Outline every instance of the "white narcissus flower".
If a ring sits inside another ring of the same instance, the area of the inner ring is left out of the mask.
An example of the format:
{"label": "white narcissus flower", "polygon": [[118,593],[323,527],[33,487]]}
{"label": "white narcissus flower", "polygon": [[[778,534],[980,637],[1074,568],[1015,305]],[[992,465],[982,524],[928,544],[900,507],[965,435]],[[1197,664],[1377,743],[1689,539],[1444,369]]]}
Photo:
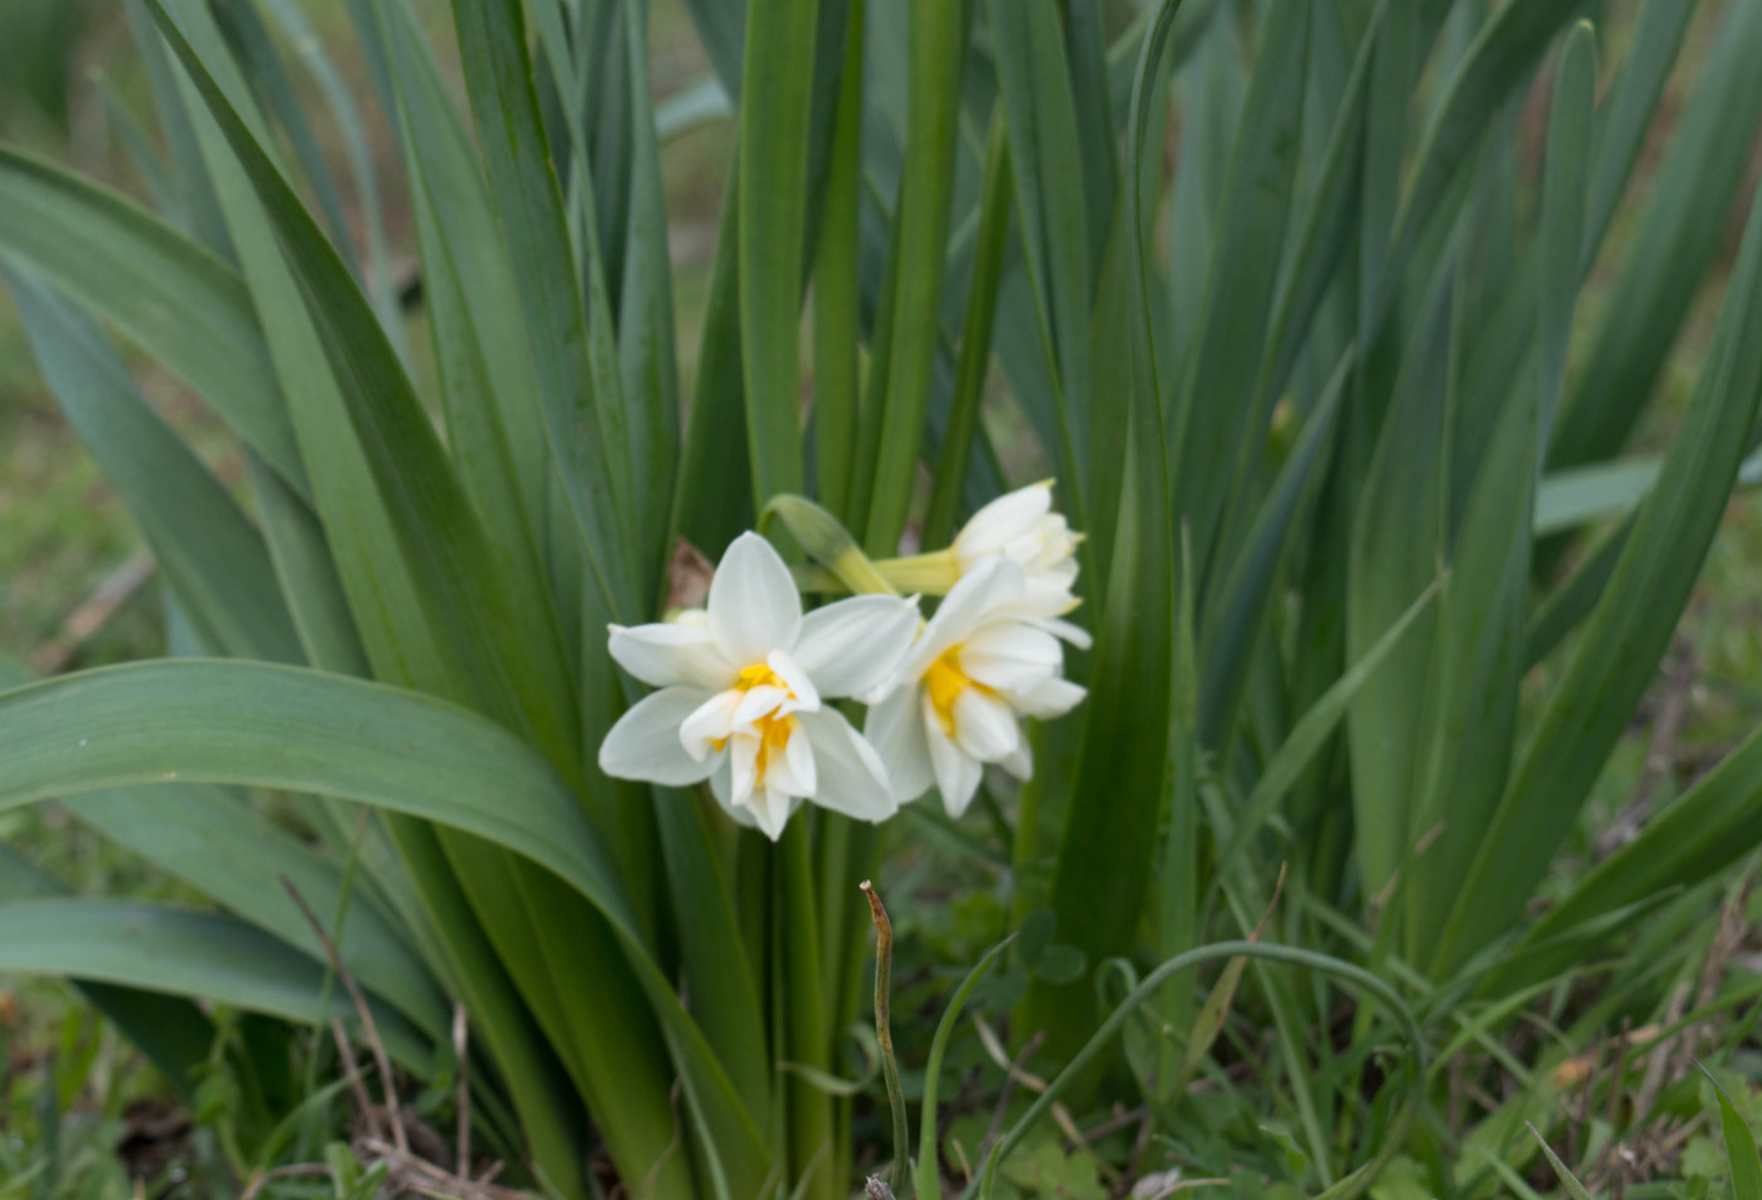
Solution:
{"label": "white narcissus flower", "polygon": [[738,820],[755,825],[776,841],[795,806],[804,799],[861,820],[880,821],[898,810],[883,765],[876,752],[839,712],[821,702],[871,690],[897,670],[919,623],[915,603],[887,595],[863,595],[836,602],[804,616],[794,581],[780,556],[763,537],[748,532],[731,544],[711,582],[704,617],[632,627],[610,626],[611,656],[637,679],[661,689],[631,707],[605,737],[600,749],[599,765],[607,775],[680,787],[710,779],[716,797]]}
{"label": "white narcissus flower", "polygon": [[951,549],[963,577],[988,558],[1003,557],[1020,565],[1024,575],[1023,595],[1011,605],[1014,611],[1035,617],[1058,617],[1075,609],[1079,602],[1072,592],[1079,572],[1076,550],[1082,536],[1072,531],[1063,515],[1051,510],[1053,481],[1043,481],[1000,496],[980,509],[957,534]]}
{"label": "white narcissus flower", "polygon": [[1024,781],[1032,776],[1032,758],[1021,716],[1047,719],[1063,715],[1084,698],[1086,690],[1062,677],[1063,650],[1053,631],[1085,648],[1090,642],[1084,631],[1059,621],[1022,615],[1027,582],[1022,566],[1009,558],[993,557],[980,562],[954,586],[911,649],[893,689],[871,707],[864,730],[887,765],[895,799],[903,804],[936,784],[951,816],[961,816],[977,789],[984,764],[995,763]]}

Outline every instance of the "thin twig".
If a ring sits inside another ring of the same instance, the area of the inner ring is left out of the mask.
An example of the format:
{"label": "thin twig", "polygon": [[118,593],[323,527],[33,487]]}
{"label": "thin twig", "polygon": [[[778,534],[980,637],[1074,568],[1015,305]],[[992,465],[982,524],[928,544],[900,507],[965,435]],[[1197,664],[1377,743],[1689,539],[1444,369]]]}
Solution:
{"label": "thin twig", "polygon": [[457,1113],[455,1167],[460,1177],[468,1178],[470,1173],[471,1119],[468,1072],[468,1022],[467,1011],[462,1003],[456,1003],[453,1016],[452,1035],[458,1070],[456,1099]]}
{"label": "thin twig", "polygon": [[[1014,1081],[1038,1094],[1046,1091],[1049,1086],[1045,1080],[1018,1067],[1009,1057],[996,1034],[976,1013],[972,1018],[982,1046],[996,1064],[1007,1072]],[[1055,1122],[1068,1140],[1077,1144],[1082,1143],[1082,1134],[1063,1101],[1054,1101],[1050,1108]]]}
{"label": "thin twig", "polygon": [[260,1167],[254,1170],[246,1187],[240,1196],[240,1200],[254,1200],[263,1187],[272,1179],[305,1176],[326,1176],[330,1174],[330,1169],[327,1165],[318,1163],[301,1163],[284,1165],[267,1169]]}
{"label": "thin twig", "polygon": [[55,674],[68,666],[83,644],[101,629],[134,595],[154,573],[157,564],[149,553],[141,553],[131,557],[111,571],[65,619],[54,638],[39,649],[33,657],[33,665],[40,674]]}
{"label": "thin twig", "polygon": [[[1044,1030],[1038,1030],[1026,1040],[1013,1061],[1005,1068],[1006,1074],[993,1115],[992,1122],[976,1155],[982,1162],[987,1157],[993,1144],[1002,1135],[1005,1112],[1019,1074],[1024,1072],[1026,1063],[1045,1041],[1046,1035]],[[974,1020],[979,1020],[975,1013]]]}
{"label": "thin twig", "polygon": [[333,1018],[330,1027],[348,1086],[364,1119],[372,1124],[375,1107],[365,1085],[362,1073],[355,1059],[351,1043],[340,1018]]}
{"label": "thin twig", "polygon": [[291,881],[284,875],[281,882],[317,936],[334,970],[352,999],[362,1025],[363,1034],[372,1052],[380,1074],[395,1147],[400,1154],[409,1154],[409,1145],[400,1112],[390,1060],[365,997],[352,975],[345,966],[335,943],[313,910]]}

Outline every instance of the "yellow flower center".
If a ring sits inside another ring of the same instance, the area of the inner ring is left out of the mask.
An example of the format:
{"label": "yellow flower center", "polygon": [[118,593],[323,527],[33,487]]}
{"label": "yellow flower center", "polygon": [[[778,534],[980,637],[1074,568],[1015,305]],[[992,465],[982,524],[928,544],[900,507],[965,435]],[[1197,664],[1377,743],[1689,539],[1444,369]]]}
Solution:
{"label": "yellow flower center", "polygon": [[953,711],[957,698],[969,687],[984,688],[964,672],[959,661],[961,646],[957,645],[947,650],[933,662],[922,679],[931,701],[932,707],[945,733],[952,738],[955,728]]}
{"label": "yellow flower center", "polygon": [[747,691],[759,686],[776,686],[788,691],[788,685],[771,668],[767,663],[761,662],[743,669],[737,674],[736,690]]}
{"label": "yellow flower center", "polygon": [[[774,710],[756,719],[755,724],[761,738],[758,760],[759,778],[764,778],[765,765],[772,751],[781,754],[790,734],[799,724],[793,716],[778,717]],[[735,690],[745,692],[761,686],[775,686],[794,696],[788,684],[765,663],[760,662],[743,669],[737,675]],[[727,742],[726,738],[712,739],[712,744],[717,751],[721,751]]]}
{"label": "yellow flower center", "polygon": [[755,779],[762,782],[768,778],[769,767],[774,758],[780,761],[786,752],[786,747],[791,735],[799,727],[799,721],[792,715],[778,717],[773,714],[767,714],[756,723],[760,733],[761,741],[755,761]]}

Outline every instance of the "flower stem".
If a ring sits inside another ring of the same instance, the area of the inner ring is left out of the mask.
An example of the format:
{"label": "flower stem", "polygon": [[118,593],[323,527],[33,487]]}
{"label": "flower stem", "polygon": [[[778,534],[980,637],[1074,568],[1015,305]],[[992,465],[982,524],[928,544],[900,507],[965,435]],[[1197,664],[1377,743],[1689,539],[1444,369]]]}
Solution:
{"label": "flower stem", "polygon": [[865,879],[860,886],[868,901],[877,935],[875,987],[875,1010],[877,1034],[882,1056],[882,1067],[892,1113],[895,1156],[890,1172],[890,1182],[895,1193],[904,1187],[910,1160],[908,1117],[890,1032],[890,982],[892,947],[891,925],[880,897],[870,882]]}

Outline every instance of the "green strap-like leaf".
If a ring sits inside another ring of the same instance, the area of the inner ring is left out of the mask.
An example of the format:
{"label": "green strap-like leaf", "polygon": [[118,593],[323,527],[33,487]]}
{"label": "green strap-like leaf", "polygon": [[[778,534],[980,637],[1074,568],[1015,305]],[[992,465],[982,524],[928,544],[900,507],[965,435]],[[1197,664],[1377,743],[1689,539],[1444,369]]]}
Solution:
{"label": "green strap-like leaf", "polygon": [[879,441],[864,544],[871,554],[885,556],[896,553],[913,495],[940,324],[931,314],[940,313],[956,159],[961,73],[966,45],[966,5],[935,0],[915,0],[910,9],[909,100],[895,249],[898,275],[893,301],[897,307]]}
{"label": "green strap-like leaf", "polygon": [[1535,490],[1542,446],[1562,386],[1567,346],[1580,280],[1579,251],[1588,186],[1590,133],[1596,87],[1595,37],[1583,21],[1567,36],[1552,94],[1539,234],[1539,364],[1503,407],[1462,518],[1440,610],[1411,834],[1419,839],[1441,823],[1447,834],[1434,841],[1404,891],[1409,912],[1407,955],[1417,963],[1436,941],[1507,782],[1523,672]]}
{"label": "green strap-like leaf", "polygon": [[574,705],[555,626],[525,619],[508,581],[498,575],[480,523],[460,487],[425,411],[369,306],[336,253],[247,128],[172,17],[156,0],[150,0],[164,31],[258,195],[307,300],[329,364],[346,399],[350,419],[390,515],[406,567],[435,629],[444,633],[437,641],[463,696],[529,733],[565,771],[575,760]]}
{"label": "green strap-like leaf", "polygon": [[755,506],[760,506],[773,495],[801,493],[803,477],[799,425],[798,322],[802,291],[803,233],[808,211],[808,163],[813,72],[805,67],[813,61],[818,5],[811,0],[749,0],[744,75],[764,79],[767,85],[744,94],[740,112],[740,185],[737,222],[740,345]]}
{"label": "green strap-like leaf", "polygon": [[540,114],[519,0],[456,0],[454,12],[468,92],[489,185],[514,274],[555,461],[597,577],[618,620],[630,624],[644,617],[635,570],[638,559],[623,409],[601,384],[590,356],[588,317],[576,279],[562,196]]}
{"label": "green strap-like leaf", "polygon": [[[0,904],[0,971],[58,975],[219,1002],[309,1025],[323,1025],[336,1018],[355,1026],[355,1010],[341,988],[330,987],[327,1005],[321,1002],[326,967],[270,935],[226,915],[144,903],[79,898],[26,900]],[[401,1065],[420,1076],[433,1070],[431,1044],[394,1011],[375,1004],[374,1018],[389,1054]]]}
{"label": "green strap-like leaf", "polygon": [[[1140,187],[1125,188],[1132,338],[1131,439],[1104,613],[1098,617],[1094,664],[1072,783],[1072,797],[1110,797],[1108,804],[1072,802],[1060,842],[1050,895],[1060,939],[1083,950],[1092,964],[1129,951],[1148,887],[1167,786],[1175,652],[1175,573],[1164,438],[1146,236],[1149,228]],[[1025,1012],[1028,1029],[1046,1028],[1049,1050],[1060,1058],[1078,1050],[1097,1019],[1095,992],[1086,979],[1060,987],[1037,981],[1031,985]],[[1128,179],[1140,180],[1149,148],[1145,141],[1160,59],[1166,48],[1180,0],[1165,0],[1143,49],[1134,86],[1127,140]]]}
{"label": "green strap-like leaf", "polygon": [[[239,916],[322,962],[327,953],[286,889],[285,879],[326,923],[337,914],[344,888],[339,870],[234,796],[218,788],[158,785],[150,789],[109,789],[68,797],[62,802],[75,816],[121,848],[139,854]],[[352,893],[337,945],[344,962],[363,986],[395,1006],[436,1045],[450,1039],[450,1007],[430,974],[370,896]]]}
{"label": "green strap-like leaf", "polygon": [[[192,999],[106,983],[75,981],[75,986],[140,1049],[161,1072],[179,1095],[192,1100],[197,1083],[196,1072],[208,1059],[216,1035],[213,1024]],[[0,845],[0,905],[24,899],[65,897],[67,889],[59,882],[5,847]],[[0,678],[9,678],[14,674],[0,661]]]}
{"label": "green strap-like leaf", "polygon": [[753,1124],[637,933],[629,901],[613,866],[574,794],[538,754],[505,729],[464,709],[419,694],[305,670],[226,662],[180,661],[141,664],[77,674],[0,695],[0,808],[82,790],[163,781],[234,783],[350,799],[468,832],[544,866],[592,904],[610,925],[672,1043],[680,1070],[714,1122],[711,1130],[732,1171],[765,1173],[764,1156]]}
{"label": "green strap-like leaf", "polygon": [[0,146],[0,247],[134,340],[192,386],[260,454],[303,495],[310,495],[302,460],[249,299],[238,278],[225,263],[125,199],[17,151]]}
{"label": "green strap-like leaf", "polygon": [[1642,507],[1584,637],[1547,704],[1458,897],[1434,964],[1434,974],[1448,973],[1515,920],[1577,816],[1579,808],[1649,681],[1680,617],[1729,495],[1762,397],[1762,342],[1750,335],[1762,310],[1762,199],[1757,198],[1693,400],[1672,442],[1656,484]]}
{"label": "green strap-like leaf", "polygon": [[1244,439],[1262,439],[1265,428],[1251,423],[1251,397],[1265,345],[1299,165],[1310,5],[1285,3],[1272,9],[1255,60],[1221,199],[1200,326],[1177,398],[1171,429],[1171,466],[1177,512],[1190,529],[1202,603],[1207,568]]}
{"label": "green strap-like leaf", "polygon": [[225,489],[182,440],[147,403],[101,332],[69,303],[30,274],[15,269],[4,271],[42,370],[58,403],[140,526],[168,582],[211,651],[272,661],[304,663],[304,653],[279,590],[264,542]]}

